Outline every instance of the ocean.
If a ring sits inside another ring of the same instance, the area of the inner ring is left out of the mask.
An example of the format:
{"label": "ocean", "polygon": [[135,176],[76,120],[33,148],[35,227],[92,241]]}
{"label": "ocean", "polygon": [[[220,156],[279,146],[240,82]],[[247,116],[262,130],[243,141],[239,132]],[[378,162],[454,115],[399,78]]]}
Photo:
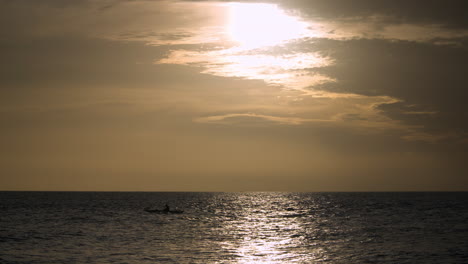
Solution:
{"label": "ocean", "polygon": [[[0,192],[0,263],[468,263],[468,193],[419,192],[361,193],[303,193],[269,192],[225,193],[157,192]],[[145,212],[143,208],[163,209],[166,203],[174,209],[184,210],[183,214],[161,214]]]}

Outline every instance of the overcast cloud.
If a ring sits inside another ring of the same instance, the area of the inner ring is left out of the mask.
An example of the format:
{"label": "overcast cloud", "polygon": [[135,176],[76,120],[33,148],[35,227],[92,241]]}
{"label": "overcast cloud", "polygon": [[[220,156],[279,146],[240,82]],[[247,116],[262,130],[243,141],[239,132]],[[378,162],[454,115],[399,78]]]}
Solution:
{"label": "overcast cloud", "polygon": [[467,74],[468,64],[468,23],[465,1],[374,1],[286,0],[258,1],[308,25],[307,30],[299,32],[297,37],[268,46],[242,48],[229,38],[230,1],[64,1],[0,0],[0,123],[0,190],[34,189],[47,190],[350,190],[467,190],[468,182],[465,161],[468,148]]}

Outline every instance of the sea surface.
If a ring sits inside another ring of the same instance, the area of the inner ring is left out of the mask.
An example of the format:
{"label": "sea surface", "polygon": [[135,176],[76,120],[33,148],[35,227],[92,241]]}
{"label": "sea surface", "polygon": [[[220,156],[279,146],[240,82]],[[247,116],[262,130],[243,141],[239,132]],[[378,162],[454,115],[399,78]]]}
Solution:
{"label": "sea surface", "polygon": [[[0,192],[0,263],[468,263],[468,193],[439,193],[287,193],[283,192],[223,193],[68,192]],[[185,210],[183,214],[157,214],[145,212],[144,207],[163,208],[166,203],[173,209]]]}

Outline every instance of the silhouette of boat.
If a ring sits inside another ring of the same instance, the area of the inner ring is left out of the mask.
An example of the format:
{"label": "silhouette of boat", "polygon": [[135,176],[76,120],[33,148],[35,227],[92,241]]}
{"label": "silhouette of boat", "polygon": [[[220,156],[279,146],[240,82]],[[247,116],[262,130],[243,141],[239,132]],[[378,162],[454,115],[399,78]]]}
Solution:
{"label": "silhouette of boat", "polygon": [[160,210],[156,209],[144,208],[144,212],[145,211],[149,213],[164,214],[181,214],[185,211],[181,210]]}

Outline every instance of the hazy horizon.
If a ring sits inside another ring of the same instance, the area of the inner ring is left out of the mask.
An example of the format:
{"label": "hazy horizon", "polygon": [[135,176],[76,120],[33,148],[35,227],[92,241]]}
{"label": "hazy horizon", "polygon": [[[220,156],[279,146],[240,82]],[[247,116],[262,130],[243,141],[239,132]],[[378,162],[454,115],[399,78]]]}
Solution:
{"label": "hazy horizon", "polygon": [[381,191],[468,191],[468,113],[466,102],[468,95],[468,33],[467,2],[460,0],[439,1],[303,0],[221,1],[199,0],[96,0],[58,1],[0,0],[0,57],[0,191],[300,191],[304,192]]}

